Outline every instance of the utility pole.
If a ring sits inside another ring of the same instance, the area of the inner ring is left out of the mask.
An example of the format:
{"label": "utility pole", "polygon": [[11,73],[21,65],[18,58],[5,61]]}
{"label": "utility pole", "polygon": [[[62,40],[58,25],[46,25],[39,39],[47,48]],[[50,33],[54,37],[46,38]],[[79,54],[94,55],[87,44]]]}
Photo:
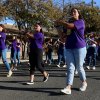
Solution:
{"label": "utility pole", "polygon": [[63,14],[64,12],[64,0],[63,1]]}
{"label": "utility pole", "polygon": [[94,0],[91,1],[92,7],[94,6]]}

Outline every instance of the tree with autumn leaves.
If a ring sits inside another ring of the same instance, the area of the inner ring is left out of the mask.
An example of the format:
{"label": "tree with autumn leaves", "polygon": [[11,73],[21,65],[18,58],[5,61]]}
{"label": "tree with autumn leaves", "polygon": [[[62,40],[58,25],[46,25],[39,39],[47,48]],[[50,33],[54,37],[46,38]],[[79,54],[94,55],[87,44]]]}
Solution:
{"label": "tree with autumn leaves", "polygon": [[[0,20],[1,20],[6,17],[10,19],[15,20],[16,23],[19,29],[19,30],[29,28],[27,29],[31,29],[33,24],[38,21],[40,21],[48,30],[50,30],[48,29],[52,27],[52,29],[54,25],[53,21],[58,19],[62,17],[62,16],[66,16],[65,18],[67,19],[69,16],[69,12],[71,8],[71,7],[75,6],[74,4],[72,5],[71,6],[66,4],[64,8],[65,8],[65,9],[64,13],[61,6],[60,8],[60,6],[53,3],[53,0],[2,0],[0,3]],[[91,31],[100,32],[100,8],[96,7],[91,7],[84,4],[84,5],[77,4],[76,6],[81,10],[82,14],[83,17],[86,23],[86,31],[91,32]]]}
{"label": "tree with autumn leaves", "polygon": [[[15,24],[18,26],[19,30],[32,29],[34,24],[38,21],[40,21],[43,25],[48,30],[48,34],[51,27],[52,29],[54,28],[54,24],[53,21],[56,20],[63,18],[66,20],[68,20],[70,16],[70,9],[73,7],[78,7],[81,11],[83,17],[86,23],[86,31],[89,32],[93,31],[94,32],[100,32],[100,8],[96,7],[91,7],[85,4],[79,5],[81,4],[67,4],[63,6],[64,7],[58,5],[53,2],[53,0],[0,0],[0,20],[3,20],[4,18],[8,18],[15,21]],[[23,55],[25,55],[25,46],[23,45],[24,47],[23,52],[24,50]],[[21,35],[20,33],[19,35]]]}

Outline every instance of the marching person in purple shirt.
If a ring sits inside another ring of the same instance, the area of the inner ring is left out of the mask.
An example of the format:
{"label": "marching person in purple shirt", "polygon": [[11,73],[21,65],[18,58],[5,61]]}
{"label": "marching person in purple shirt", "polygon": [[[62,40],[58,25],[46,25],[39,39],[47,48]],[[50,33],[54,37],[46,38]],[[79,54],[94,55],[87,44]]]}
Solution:
{"label": "marching person in purple shirt", "polygon": [[42,73],[44,77],[43,81],[46,82],[48,79],[49,75],[44,69],[42,65],[43,63],[42,59],[43,55],[43,48],[44,36],[42,30],[42,29],[39,23],[37,23],[34,28],[35,29],[35,33],[34,34],[29,32],[27,33],[26,34],[30,41],[30,51],[29,55],[30,69],[30,82],[27,82],[28,85],[34,84],[34,76],[35,68],[36,68]]}
{"label": "marching person in purple shirt", "polygon": [[5,65],[8,72],[7,78],[8,76],[9,78],[12,74],[12,71],[11,71],[9,63],[7,62],[6,55],[7,51],[5,43],[6,38],[6,34],[3,32],[5,32],[5,28],[4,25],[0,24],[0,57],[2,57],[2,60]]}
{"label": "marching person in purple shirt", "polygon": [[85,24],[83,19],[82,18],[78,9],[77,8],[73,8],[71,11],[72,16],[73,20],[73,22],[69,23],[66,22],[62,20],[58,21],[55,22],[58,23],[61,25],[63,25],[66,29],[70,29],[71,31],[72,32],[68,35],[67,35],[65,47],[66,47],[66,53],[65,51],[66,56],[67,70],[67,80],[66,84],[67,83],[65,88],[61,90],[62,93],[67,94],[71,94],[71,88],[73,84],[74,76],[75,67],[77,69],[81,82],[82,80],[82,85],[79,90],[81,91],[85,91],[87,87],[86,76],[85,71],[83,67],[84,60],[86,56],[86,45],[84,37]]}

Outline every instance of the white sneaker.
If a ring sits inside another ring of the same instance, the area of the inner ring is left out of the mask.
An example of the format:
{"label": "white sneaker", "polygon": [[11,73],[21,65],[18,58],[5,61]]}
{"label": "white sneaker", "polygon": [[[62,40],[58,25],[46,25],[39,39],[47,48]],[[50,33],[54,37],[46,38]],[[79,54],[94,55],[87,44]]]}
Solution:
{"label": "white sneaker", "polygon": [[45,61],[46,64],[49,62]]}
{"label": "white sneaker", "polygon": [[25,84],[29,85],[33,85],[35,83],[33,82],[28,82]]}
{"label": "white sneaker", "polygon": [[67,65],[63,65],[63,68],[67,67]]}
{"label": "white sneaker", "polygon": [[17,68],[13,68],[13,71],[17,71]]}
{"label": "white sneaker", "polygon": [[15,64],[15,67],[17,67],[17,64]]}
{"label": "white sneaker", "polygon": [[76,76],[78,73],[78,71],[76,69],[75,72]]}
{"label": "white sneaker", "polygon": [[60,65],[58,65],[56,66],[60,68]]}
{"label": "white sneaker", "polygon": [[65,88],[61,90],[62,93],[67,94],[71,94],[71,89]]}
{"label": "white sneaker", "polygon": [[82,91],[85,91],[87,87],[87,83],[83,84],[82,83],[82,87],[78,90]]}
{"label": "white sneaker", "polygon": [[67,73],[64,74],[67,76]]}
{"label": "white sneaker", "polygon": [[90,66],[86,66],[86,67],[89,71],[90,67]]}
{"label": "white sneaker", "polygon": [[51,63],[47,64],[50,65],[51,65]]}
{"label": "white sneaker", "polygon": [[11,76],[13,72],[10,70],[9,71],[7,77],[11,77]]}
{"label": "white sneaker", "polygon": [[96,68],[94,65],[92,69],[95,70]]}

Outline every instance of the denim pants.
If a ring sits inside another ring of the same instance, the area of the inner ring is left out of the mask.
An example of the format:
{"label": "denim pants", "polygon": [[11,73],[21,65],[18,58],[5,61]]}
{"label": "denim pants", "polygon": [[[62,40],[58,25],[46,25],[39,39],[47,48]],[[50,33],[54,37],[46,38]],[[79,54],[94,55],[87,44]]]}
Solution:
{"label": "denim pants", "polygon": [[48,52],[45,52],[45,58],[46,56],[45,61],[49,60],[48,59]]}
{"label": "denim pants", "polygon": [[52,52],[48,52],[48,58],[50,65],[52,62],[52,58],[53,60],[52,56]]}
{"label": "denim pants", "polygon": [[20,64],[20,51],[17,51],[16,56],[17,56],[18,64]]}
{"label": "denim pants", "polygon": [[65,59],[64,50],[63,53],[59,53],[58,51],[58,63],[60,66],[62,59],[65,65],[66,64]]}
{"label": "denim pants", "polygon": [[7,70],[9,71],[10,70],[10,66],[8,62],[7,61],[6,57],[7,49],[3,49],[5,50],[0,50],[0,58],[2,55],[2,60],[5,65]]}
{"label": "denim pants", "polygon": [[61,61],[63,57],[63,55],[58,53],[58,63],[60,66],[61,62]]}
{"label": "denim pants", "polygon": [[16,64],[16,57],[17,51],[11,51],[11,64]]}
{"label": "denim pants", "polygon": [[66,49],[65,51],[66,59],[67,69],[68,67],[67,72],[67,85],[73,85],[74,74],[75,68],[76,68],[79,74],[80,79],[81,81],[85,81],[86,80],[86,76],[85,71],[83,67],[84,60],[86,56],[86,47],[82,48],[76,49]]}
{"label": "denim pants", "polygon": [[89,47],[87,50],[87,60],[88,66],[90,66],[93,60],[93,66],[97,65],[96,64],[96,56],[97,52],[96,47]]}

